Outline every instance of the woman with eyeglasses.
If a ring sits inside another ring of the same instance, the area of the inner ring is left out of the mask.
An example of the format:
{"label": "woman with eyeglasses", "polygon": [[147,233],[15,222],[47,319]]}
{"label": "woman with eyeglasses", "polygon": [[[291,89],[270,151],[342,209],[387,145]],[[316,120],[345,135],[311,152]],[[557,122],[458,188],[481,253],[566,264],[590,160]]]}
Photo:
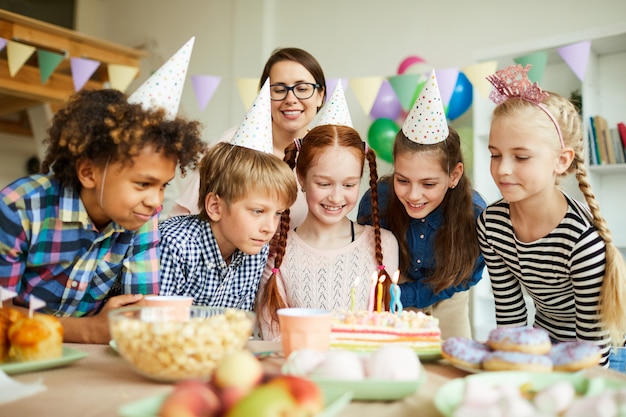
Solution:
{"label": "woman with eyeglasses", "polygon": [[[268,59],[262,73],[259,84],[259,89],[269,77],[270,83],[270,89],[274,154],[282,159],[284,155],[284,150],[296,138],[303,138],[308,130],[309,125],[323,104],[326,98],[325,77],[320,64],[311,54],[304,50],[292,47],[275,49]],[[170,212],[170,216],[185,214],[198,214],[199,177],[196,169],[191,175],[184,190],[175,201],[175,205]],[[290,209],[291,227],[298,226],[307,214],[307,206],[303,193],[299,192],[296,202]],[[218,141],[229,141],[236,131],[236,127],[227,131]]]}

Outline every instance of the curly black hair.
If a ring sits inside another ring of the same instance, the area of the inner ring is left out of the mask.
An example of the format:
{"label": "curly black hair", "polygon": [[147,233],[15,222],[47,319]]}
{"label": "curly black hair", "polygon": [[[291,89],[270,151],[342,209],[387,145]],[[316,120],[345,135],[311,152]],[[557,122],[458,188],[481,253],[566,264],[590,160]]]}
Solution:
{"label": "curly black hair", "polygon": [[206,151],[206,145],[201,139],[199,122],[186,120],[178,117],[173,120],[166,119],[163,109],[144,110],[141,105],[128,103],[126,95],[119,91],[110,89],[82,90],[71,96],[65,105],[54,116],[45,141],[47,147],[46,154],[41,166],[41,172],[45,174],[51,173],[53,177],[65,185],[81,187],[75,170],[77,161],[84,158],[91,160],[98,164],[120,161],[125,164],[131,164],[134,157],[147,145],[153,145],[156,151],[177,158],[183,176],[188,168],[195,169],[201,155]]}

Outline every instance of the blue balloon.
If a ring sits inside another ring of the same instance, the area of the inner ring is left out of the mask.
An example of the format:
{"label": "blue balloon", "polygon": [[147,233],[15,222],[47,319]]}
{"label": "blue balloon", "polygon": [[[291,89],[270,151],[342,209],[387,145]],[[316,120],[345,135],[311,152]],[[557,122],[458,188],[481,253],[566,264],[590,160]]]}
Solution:
{"label": "blue balloon", "polygon": [[456,119],[465,113],[471,106],[473,99],[473,89],[472,85],[464,73],[460,72],[459,73],[447,110],[447,117],[452,120]]}

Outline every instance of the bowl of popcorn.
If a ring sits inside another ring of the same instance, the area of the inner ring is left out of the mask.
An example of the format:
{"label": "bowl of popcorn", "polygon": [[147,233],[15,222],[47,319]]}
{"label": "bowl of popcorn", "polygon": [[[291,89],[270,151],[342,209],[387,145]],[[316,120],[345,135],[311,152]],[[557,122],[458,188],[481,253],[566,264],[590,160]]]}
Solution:
{"label": "bowl of popcorn", "polygon": [[111,335],[119,353],[137,373],[154,380],[172,382],[187,379],[199,379],[208,380],[212,372],[222,357],[229,353],[243,349],[252,333],[254,322],[254,313],[238,309],[195,306],[188,307],[183,317],[179,307],[145,307],[125,307],[109,312],[109,319]]}

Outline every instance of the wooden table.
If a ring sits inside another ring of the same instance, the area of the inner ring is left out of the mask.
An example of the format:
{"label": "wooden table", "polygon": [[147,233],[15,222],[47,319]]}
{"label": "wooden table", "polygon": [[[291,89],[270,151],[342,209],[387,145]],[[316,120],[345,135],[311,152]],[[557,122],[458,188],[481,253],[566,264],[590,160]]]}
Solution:
{"label": "wooden table", "polygon": [[[47,387],[46,391],[12,402],[0,405],[0,417],[116,417],[120,406],[148,397],[166,393],[171,390],[171,385],[154,382],[135,374],[123,359],[107,345],[92,345],[68,344],[67,347],[84,351],[88,353],[87,357],[67,366],[36,372],[14,375],[14,379],[21,382],[31,382],[41,379]],[[467,376],[466,372],[457,369],[442,362],[423,363],[428,375],[428,381],[414,394],[396,402],[352,402],[342,410],[339,417],[366,417],[370,416],[401,417],[408,416],[441,417],[433,404],[433,399],[439,387],[452,379]],[[283,358],[271,357],[264,360],[265,366],[275,370]],[[595,367],[591,372],[605,374],[626,380],[626,376]]]}

